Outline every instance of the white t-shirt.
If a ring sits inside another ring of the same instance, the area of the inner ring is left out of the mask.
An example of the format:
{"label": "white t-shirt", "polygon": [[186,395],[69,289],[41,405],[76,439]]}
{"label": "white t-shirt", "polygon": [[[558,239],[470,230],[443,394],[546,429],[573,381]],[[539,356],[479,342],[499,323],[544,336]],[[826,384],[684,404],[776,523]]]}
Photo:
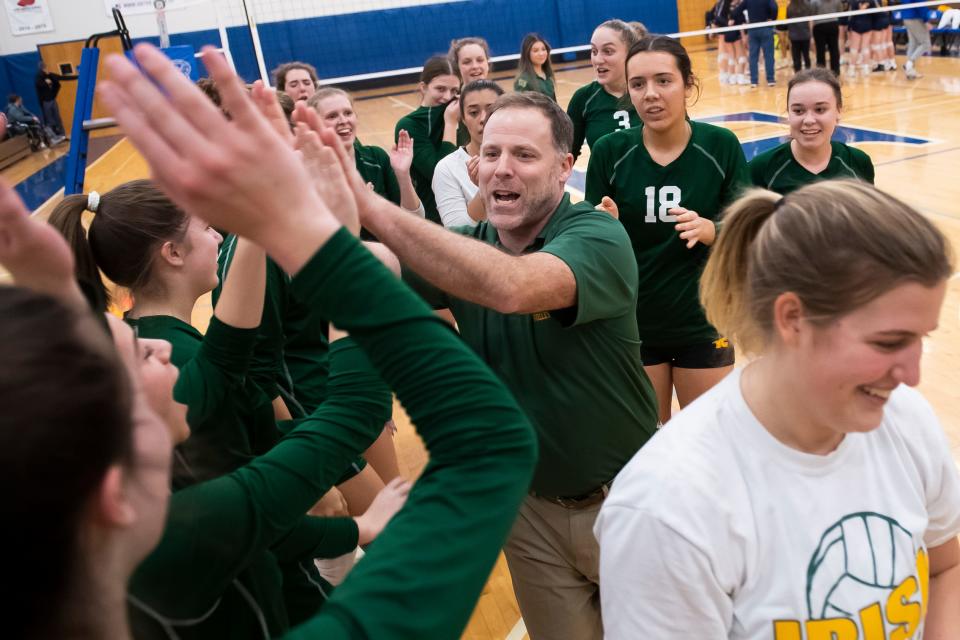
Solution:
{"label": "white t-shirt", "polygon": [[755,418],[741,394],[739,369],[676,416],[642,448],[618,475],[593,529],[601,548],[600,573],[602,611],[606,638],[794,640],[921,638],[929,571],[925,549],[946,543],[960,533],[960,480],[946,438],[931,408],[918,392],[902,385],[889,396],[881,425],[873,432],[848,434],[834,452],[824,456],[803,453],[778,442]]}
{"label": "white t-shirt", "polygon": [[473,227],[478,223],[467,214],[467,206],[474,197],[478,191],[478,187],[470,180],[467,165],[470,156],[462,146],[454,152],[446,156],[438,162],[435,168],[432,185],[440,217],[444,227],[468,226]]}

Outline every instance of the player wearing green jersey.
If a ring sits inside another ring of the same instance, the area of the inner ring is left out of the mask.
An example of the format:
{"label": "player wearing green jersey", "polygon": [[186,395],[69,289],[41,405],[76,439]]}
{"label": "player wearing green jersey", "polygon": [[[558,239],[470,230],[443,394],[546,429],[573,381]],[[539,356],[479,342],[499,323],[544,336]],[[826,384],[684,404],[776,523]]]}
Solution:
{"label": "player wearing green jersey", "polygon": [[[506,389],[452,331],[348,235],[317,192],[292,149],[267,124],[225,62],[208,53],[205,65],[218,80],[233,121],[229,122],[153,47],[138,47],[138,61],[162,87],[162,92],[126,60],[110,59],[106,63],[117,84],[102,87],[104,99],[150,163],[156,177],[187,211],[212,209],[213,223],[255,240],[289,273],[300,295],[348,331],[387,384],[394,388],[424,437],[432,459],[410,495],[406,510],[316,618],[289,638],[457,638],[468,619],[531,477],[536,445],[529,424]],[[69,250],[41,223],[33,222],[10,188],[0,189],[0,259],[18,282],[41,288],[47,296],[9,289],[2,295],[24,313],[2,314],[0,333],[10,341],[2,363],[4,384],[3,479],[24,488],[9,506],[15,525],[4,529],[4,542],[16,543],[17,558],[8,563],[8,576],[18,582],[17,615],[6,624],[13,636],[26,638],[83,637],[103,639],[129,634],[125,613],[127,582],[166,526],[188,527],[200,517],[218,529],[216,538],[188,540],[185,552],[240,553],[278,543],[329,483],[335,470],[380,428],[373,406],[390,397],[350,375],[334,401],[251,466],[204,485],[209,494],[191,518],[167,518],[171,435],[164,418],[184,420],[184,408],[171,401],[176,369],[134,341],[132,331],[120,322],[112,348],[92,321],[72,280]],[[202,573],[189,588],[206,590],[231,577],[200,557],[196,565]],[[51,451],[69,451],[47,471],[50,482],[28,482]],[[40,403],[41,395],[62,384],[60,403]],[[35,318],[48,318],[49,336],[36,333]],[[257,87],[252,100],[273,99]],[[337,212],[348,217],[346,201],[337,201]],[[426,537],[438,537],[444,544],[423,545]]]}
{"label": "player wearing green jersey", "polygon": [[439,224],[440,219],[432,189],[432,179],[437,162],[456,150],[458,142],[459,106],[457,98],[460,82],[454,67],[446,56],[434,56],[425,63],[420,78],[419,89],[422,95],[420,107],[399,120],[395,128],[395,142],[399,142],[400,132],[406,130],[413,142],[413,156],[411,172],[412,181],[426,214],[426,218]]}
{"label": "player wearing green jersey", "polygon": [[555,82],[555,77],[550,58],[550,47],[546,40],[538,34],[533,33],[526,35],[522,43],[521,52],[518,67],[518,74],[514,82],[513,88],[515,92],[526,91],[533,91],[541,93],[556,101]]}
{"label": "player wearing green jersey", "polygon": [[600,24],[593,33],[591,39],[591,61],[597,76],[596,80],[577,90],[571,98],[566,111],[574,125],[574,134],[572,150],[575,161],[580,153],[585,140],[590,149],[599,138],[618,129],[627,129],[640,124],[639,116],[631,103],[625,98],[626,86],[624,63],[627,53],[638,39],[635,29],[622,20],[612,19]]}
{"label": "player wearing green jersey", "polygon": [[[397,142],[391,150],[385,150],[376,146],[361,145],[357,137],[358,120],[351,96],[340,88],[326,87],[317,91],[306,103],[318,113],[325,126],[332,128],[341,139],[350,156],[355,160],[356,168],[375,192],[405,209],[419,215],[424,216],[423,206],[411,180],[410,172],[413,155],[413,147],[409,134],[404,130],[399,130]],[[369,233],[362,229],[361,238],[372,239]]]}
{"label": "player wearing green jersey", "polygon": [[785,195],[811,182],[834,179],[859,179],[870,183],[874,183],[874,168],[870,157],[863,151],[831,139],[839,122],[843,104],[841,87],[836,76],[820,67],[797,73],[789,82],[787,96],[790,137],[789,141],[759,155],[750,162],[750,174],[754,185]]}
{"label": "player wearing green jersey", "polygon": [[586,199],[618,216],[631,237],[640,275],[637,315],[643,363],[657,393],[661,423],[669,420],[674,387],[682,408],[715,384],[733,368],[733,349],[707,321],[698,296],[699,276],[716,235],[716,222],[724,206],[732,201],[748,183],[745,157],[736,136],[727,129],[688,120],[685,104],[697,87],[689,56],[679,42],[664,36],[646,37],[631,48],[626,61],[629,96],[644,122],[640,127],[613,133],[598,140],[591,154],[586,183]]}

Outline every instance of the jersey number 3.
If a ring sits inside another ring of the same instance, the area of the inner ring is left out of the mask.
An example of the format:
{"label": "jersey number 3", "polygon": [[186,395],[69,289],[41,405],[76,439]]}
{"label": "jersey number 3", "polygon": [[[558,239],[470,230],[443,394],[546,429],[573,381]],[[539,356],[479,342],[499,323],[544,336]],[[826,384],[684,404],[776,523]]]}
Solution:
{"label": "jersey number 3", "polygon": [[619,110],[613,113],[614,119],[618,121],[618,126],[623,129],[627,129],[631,128],[630,117],[629,112],[625,110]]}
{"label": "jersey number 3", "polygon": [[645,189],[646,203],[646,214],[644,220],[645,223],[655,223],[659,220],[663,222],[672,223],[676,221],[676,217],[668,214],[669,210],[680,207],[681,191],[679,187],[673,186],[665,186],[659,189],[659,195],[655,186],[650,186]]}

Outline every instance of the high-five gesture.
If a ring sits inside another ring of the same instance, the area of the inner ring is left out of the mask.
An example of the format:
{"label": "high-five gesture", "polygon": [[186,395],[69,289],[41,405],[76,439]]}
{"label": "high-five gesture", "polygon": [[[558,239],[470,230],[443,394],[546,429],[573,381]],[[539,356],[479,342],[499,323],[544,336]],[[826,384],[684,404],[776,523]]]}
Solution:
{"label": "high-five gesture", "polygon": [[142,72],[121,55],[110,56],[106,62],[112,80],[101,83],[100,94],[123,130],[149,163],[155,181],[183,210],[260,244],[287,271],[294,274],[341,225],[313,190],[302,188],[310,180],[306,169],[286,138],[267,119],[222,56],[211,48],[204,49],[203,60],[220,91],[224,108],[232,115],[230,121],[155,47],[141,43],[133,50]]}

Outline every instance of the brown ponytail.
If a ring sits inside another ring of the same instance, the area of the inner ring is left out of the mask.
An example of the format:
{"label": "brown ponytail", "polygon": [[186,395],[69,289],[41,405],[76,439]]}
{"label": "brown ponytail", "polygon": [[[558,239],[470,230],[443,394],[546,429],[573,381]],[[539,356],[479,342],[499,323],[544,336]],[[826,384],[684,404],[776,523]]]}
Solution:
{"label": "brown ponytail", "polygon": [[125,183],[102,195],[87,232],[83,228],[83,214],[87,209],[88,195],[67,196],[51,213],[49,222],[64,235],[74,252],[79,283],[105,304],[109,300],[108,291],[100,275],[101,272],[114,283],[135,292],[151,286],[152,265],[158,248],[164,241],[181,239],[186,231],[187,216],[148,180],[137,180]]}
{"label": "brown ponytail", "polygon": [[722,229],[701,279],[701,298],[709,320],[721,333],[730,337],[746,352],[760,352],[773,332],[773,306],[778,296],[788,291],[798,295],[808,320],[822,325],[853,311],[907,281],[933,288],[952,274],[952,252],[943,234],[926,218],[910,206],[862,181],[821,181],[805,186],[783,198],[769,191],[753,190],[728,208]]}
{"label": "brown ponytail", "polygon": [[762,227],[772,215],[781,196],[772,192],[758,189],[750,191],[731,205],[724,214],[722,231],[719,233],[700,281],[700,295],[708,319],[721,334],[730,338],[745,354],[759,348],[757,332],[749,310],[747,287],[748,264],[751,245]]}

